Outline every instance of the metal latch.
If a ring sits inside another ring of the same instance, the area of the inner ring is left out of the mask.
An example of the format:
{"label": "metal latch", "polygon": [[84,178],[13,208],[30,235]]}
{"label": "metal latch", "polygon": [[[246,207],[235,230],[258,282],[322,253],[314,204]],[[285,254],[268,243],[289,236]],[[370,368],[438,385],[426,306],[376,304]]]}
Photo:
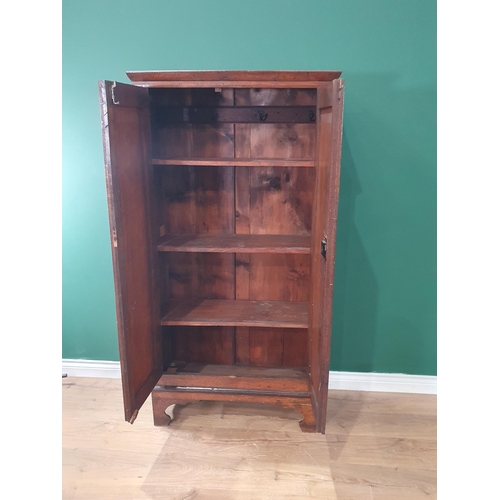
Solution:
{"label": "metal latch", "polygon": [[321,242],[321,254],[326,261],[327,247],[327,239],[325,236]]}

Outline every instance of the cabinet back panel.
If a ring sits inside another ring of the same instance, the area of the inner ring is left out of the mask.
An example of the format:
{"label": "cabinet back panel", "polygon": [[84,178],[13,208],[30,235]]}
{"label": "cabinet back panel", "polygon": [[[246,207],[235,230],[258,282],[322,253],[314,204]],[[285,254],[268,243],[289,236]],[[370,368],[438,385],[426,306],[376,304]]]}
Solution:
{"label": "cabinet back panel", "polygon": [[191,298],[210,299],[235,299],[234,264],[234,255],[222,253],[165,253],[167,277],[166,287],[169,299],[187,299]]}
{"label": "cabinet back panel", "polygon": [[298,330],[290,330],[284,335],[283,348],[283,366],[294,367],[308,367],[309,354],[308,352],[309,346],[309,340],[308,329]]}
{"label": "cabinet back panel", "polygon": [[160,223],[164,225],[163,232],[167,234],[232,234],[234,230],[234,168],[229,167],[190,167],[160,166],[162,189],[159,202],[161,206],[161,212]]}
{"label": "cabinet back panel", "polygon": [[166,158],[179,157],[234,157],[234,124],[220,124],[208,125],[187,123],[183,124],[164,126],[156,125],[161,121],[157,119],[157,114],[162,112],[160,105],[187,106],[233,106],[234,98],[233,89],[225,89],[221,92],[217,92],[213,89],[150,89],[150,94],[152,101],[152,145],[153,157],[162,157]]}
{"label": "cabinet back panel", "polygon": [[[176,234],[232,234],[234,230],[234,169],[222,167],[157,167],[161,177],[162,186],[160,196],[162,232]],[[176,303],[180,300],[190,298],[235,299],[235,271],[233,254],[205,253],[167,253],[160,256],[162,264],[161,287],[163,291],[162,304]],[[177,346],[174,350],[174,355],[193,362],[233,364],[234,327],[209,328],[205,327],[184,328],[178,336],[176,328],[169,328],[166,335],[171,336],[173,344]]]}
{"label": "cabinet back panel", "polygon": [[219,157],[226,158],[232,158],[234,149],[234,124],[229,123],[212,125],[183,123],[183,124],[164,126],[156,131],[157,142],[153,142],[153,156],[161,158],[193,157],[202,158],[215,158]]}
{"label": "cabinet back panel", "polygon": [[[247,158],[314,158],[315,154],[315,133],[316,129],[314,123],[304,123],[248,124],[241,124],[239,123],[234,125],[236,138],[240,147],[238,148],[238,157]],[[241,134],[244,138],[244,142],[237,136]]]}
{"label": "cabinet back panel", "polygon": [[181,327],[168,327],[167,335],[171,335],[173,340],[173,359],[176,361],[183,361],[189,363],[220,364],[234,364],[234,327],[193,327],[183,326]]}
{"label": "cabinet back panel", "polygon": [[[308,295],[310,268],[310,256],[293,254],[247,254],[245,259],[239,258],[236,262],[236,286],[238,298],[250,300],[307,301]],[[249,344],[248,353],[248,364],[258,366],[307,366],[307,330],[287,330],[285,334],[283,328],[252,328],[253,332],[249,334],[246,329],[238,327],[236,333],[236,351],[246,352],[245,342]],[[244,364],[244,354],[240,354],[240,361]],[[240,350],[239,341],[243,344]]]}
{"label": "cabinet back panel", "polygon": [[[165,263],[164,274],[161,278],[163,287],[166,291],[166,303],[175,305],[188,298],[221,299],[235,299],[235,291],[234,255],[217,253],[169,253],[159,256]],[[172,338],[175,359],[190,362],[194,362],[218,364],[234,364],[234,327],[170,327],[167,332]]]}
{"label": "cabinet back panel", "polygon": [[[257,168],[235,169],[236,234],[310,234],[312,222],[312,209],[315,180],[314,169],[265,167]],[[236,296],[241,299],[303,301],[308,301],[307,291],[309,286],[310,256],[292,255],[258,255],[238,254],[236,261]],[[240,158],[267,157],[298,158],[302,157],[315,158],[316,132],[315,124],[235,124],[235,156]],[[287,366],[307,366],[308,352],[308,330],[263,329],[236,328],[236,356],[240,362],[258,366],[282,365]],[[316,89],[235,89],[235,105],[290,106],[316,105]]]}
{"label": "cabinet back panel", "polygon": [[[315,158],[315,148],[316,128],[314,123],[304,124],[235,124],[236,157],[245,158]],[[316,89],[234,89],[234,104],[240,106],[250,106],[254,105],[267,106],[310,106],[316,104]]]}
{"label": "cabinet back panel", "polygon": [[[235,169],[235,199],[236,209],[235,230],[236,234],[310,234],[312,221],[312,206],[316,172],[312,169],[277,167],[244,167]],[[247,300],[267,300],[308,301],[310,268],[310,255],[236,254],[236,298]],[[307,355],[308,333],[306,329],[285,332],[281,329],[254,328],[236,327],[236,358],[239,363],[260,366],[307,366]],[[237,158],[251,154],[248,139],[252,126],[237,124],[235,128]]]}
{"label": "cabinet back panel", "polygon": [[155,88],[150,88],[149,93],[151,100],[153,111],[153,115],[155,106],[230,106],[234,103],[233,89],[229,88],[223,89],[219,92],[212,88],[173,88],[169,89]]}
{"label": "cabinet back panel", "polygon": [[[290,254],[250,254],[248,260],[248,279],[237,292],[246,294],[245,299],[250,300],[289,301],[308,302],[310,267],[310,255]],[[238,260],[237,267],[243,266]]]}
{"label": "cabinet back panel", "polygon": [[308,346],[309,342],[307,329],[287,329],[253,328],[237,327],[236,332],[235,356],[237,364],[256,366],[273,366],[306,367],[308,364]]}
{"label": "cabinet back panel", "polygon": [[[310,234],[312,217],[312,197],[314,189],[315,174],[314,169],[281,167],[250,167],[249,186],[245,189],[238,190],[238,196],[248,196],[247,211],[238,213],[240,217],[248,217],[249,234]],[[234,174],[238,177],[238,171]]]}
{"label": "cabinet back panel", "polygon": [[[283,167],[181,167],[163,166],[161,172],[160,218],[163,224],[162,234],[293,234],[307,235],[311,233],[315,169]],[[164,268],[162,282],[164,297],[163,304],[185,298],[220,298],[252,300],[308,301],[310,256],[293,254],[170,254],[163,256]],[[183,124],[157,126],[153,134],[154,157],[314,158],[316,147],[316,123],[276,124]],[[210,363],[237,363],[261,366],[307,366],[308,334],[307,329],[259,328],[172,327],[167,330],[174,344],[174,356],[183,361]],[[210,89],[149,89],[157,113],[162,112],[161,106],[314,106],[316,102],[316,89],[224,89],[221,93]],[[152,124],[155,129],[154,110]]]}
{"label": "cabinet back panel", "polygon": [[241,89],[234,89],[234,103],[238,106],[248,106],[252,105],[271,106],[316,106],[316,89],[299,89],[253,88]]}

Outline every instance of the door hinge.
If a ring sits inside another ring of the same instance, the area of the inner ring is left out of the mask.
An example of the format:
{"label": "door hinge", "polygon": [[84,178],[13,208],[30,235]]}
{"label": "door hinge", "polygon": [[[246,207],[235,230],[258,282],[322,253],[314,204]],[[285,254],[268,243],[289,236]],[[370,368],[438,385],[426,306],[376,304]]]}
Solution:
{"label": "door hinge", "polygon": [[116,100],[115,95],[114,89],[116,88],[118,82],[114,81],[111,87],[111,95],[112,101],[114,105],[118,105],[119,103],[120,102]]}
{"label": "door hinge", "polygon": [[325,236],[321,242],[321,254],[326,261],[327,249],[327,239]]}

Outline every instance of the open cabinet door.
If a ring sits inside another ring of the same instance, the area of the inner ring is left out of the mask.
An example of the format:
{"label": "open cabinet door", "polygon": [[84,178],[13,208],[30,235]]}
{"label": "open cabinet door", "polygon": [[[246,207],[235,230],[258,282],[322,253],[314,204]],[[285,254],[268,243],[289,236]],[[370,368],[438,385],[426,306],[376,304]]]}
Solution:
{"label": "open cabinet door", "polygon": [[311,246],[312,262],[310,299],[309,303],[310,361],[311,388],[313,396],[313,409],[315,414],[318,432],[325,433],[328,387],[332,317],[333,282],[340,171],[340,163],[342,136],[343,104],[343,80],[337,79],[332,82],[318,88],[317,105],[317,126],[316,179]]}
{"label": "open cabinet door", "polygon": [[149,97],[147,89],[106,81],[99,82],[106,177],[112,248],[120,355],[125,413],[125,419],[132,423],[142,405],[156,384],[162,372],[159,296],[157,288],[157,257],[153,240],[153,193],[150,142]]}

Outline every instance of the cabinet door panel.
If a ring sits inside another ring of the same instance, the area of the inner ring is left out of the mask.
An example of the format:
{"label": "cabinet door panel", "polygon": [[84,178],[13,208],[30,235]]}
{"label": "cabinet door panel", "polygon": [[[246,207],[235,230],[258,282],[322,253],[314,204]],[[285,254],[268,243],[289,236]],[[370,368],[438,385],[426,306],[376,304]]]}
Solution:
{"label": "cabinet door panel", "polygon": [[[319,432],[325,432],[330,352],[330,344],[332,321],[332,305],[335,247],[340,173],[340,162],[342,135],[343,101],[343,80],[334,80],[333,82],[318,89],[317,118],[318,136],[316,163],[316,182],[311,245],[311,280],[309,318],[310,346],[309,352],[311,381],[313,396],[313,407]],[[323,247],[322,241],[326,241],[326,254]]]}
{"label": "cabinet door panel", "polygon": [[133,422],[140,408],[156,384],[162,372],[160,315],[157,276],[157,257],[153,240],[154,215],[150,145],[149,97],[147,89],[113,82],[99,81],[103,139],[115,285],[118,331],[125,414],[126,421]]}

